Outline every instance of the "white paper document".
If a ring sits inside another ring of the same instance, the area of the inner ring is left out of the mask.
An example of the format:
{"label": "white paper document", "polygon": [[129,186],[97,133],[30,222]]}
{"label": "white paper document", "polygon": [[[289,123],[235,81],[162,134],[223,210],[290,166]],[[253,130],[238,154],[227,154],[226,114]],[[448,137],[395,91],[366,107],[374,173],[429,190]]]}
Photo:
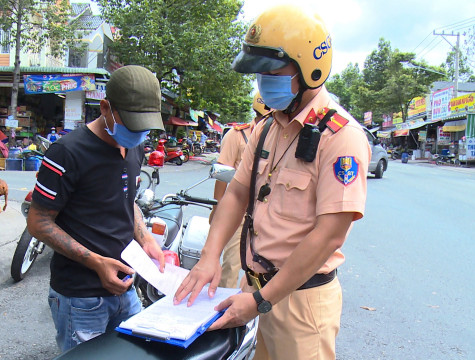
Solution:
{"label": "white paper document", "polygon": [[143,278],[163,294],[173,296],[180,285],[189,272],[189,270],[166,263],[164,273],[160,272],[158,267],[135,240],[132,240],[126,248],[121,252],[121,258],[125,261]]}
{"label": "white paper document", "polygon": [[241,289],[222,288],[218,288],[214,297],[209,299],[208,292],[208,285],[202,289],[202,290],[191,307],[187,307],[187,299],[185,299],[178,305],[173,305],[173,295],[164,297],[129,319],[120,324],[120,328],[129,330],[134,334],[159,338],[167,340],[170,339],[187,340],[196,333],[204,330],[205,325],[214,317],[219,313],[213,308],[230,296],[239,293]]}

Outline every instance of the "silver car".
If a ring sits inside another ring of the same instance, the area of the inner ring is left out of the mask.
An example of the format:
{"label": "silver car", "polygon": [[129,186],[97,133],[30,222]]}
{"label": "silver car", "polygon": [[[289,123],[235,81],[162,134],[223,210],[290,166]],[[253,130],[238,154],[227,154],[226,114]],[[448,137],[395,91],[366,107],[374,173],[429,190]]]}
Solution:
{"label": "silver car", "polygon": [[380,140],[373,135],[368,129],[364,128],[365,133],[369,142],[372,152],[371,160],[369,166],[368,172],[374,174],[376,178],[382,178],[384,173],[387,169],[388,165],[388,155],[385,149],[381,145]]}

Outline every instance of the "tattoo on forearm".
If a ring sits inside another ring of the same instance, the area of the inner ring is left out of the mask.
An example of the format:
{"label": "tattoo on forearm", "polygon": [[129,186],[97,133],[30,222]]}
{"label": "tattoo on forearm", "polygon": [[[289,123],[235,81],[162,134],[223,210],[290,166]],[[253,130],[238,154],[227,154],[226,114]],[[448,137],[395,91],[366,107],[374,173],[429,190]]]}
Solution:
{"label": "tattoo on forearm", "polygon": [[82,264],[85,264],[91,255],[91,251],[82,245],[73,238],[58,226],[55,222],[57,211],[46,209],[32,202],[30,209],[30,215],[34,220],[34,230],[36,237],[59,253],[69,258]]}
{"label": "tattoo on forearm", "polygon": [[143,241],[145,240],[145,235],[147,231],[145,224],[144,225],[142,214],[140,210],[136,204],[134,206],[134,234],[135,240],[136,240],[141,244],[143,245]]}

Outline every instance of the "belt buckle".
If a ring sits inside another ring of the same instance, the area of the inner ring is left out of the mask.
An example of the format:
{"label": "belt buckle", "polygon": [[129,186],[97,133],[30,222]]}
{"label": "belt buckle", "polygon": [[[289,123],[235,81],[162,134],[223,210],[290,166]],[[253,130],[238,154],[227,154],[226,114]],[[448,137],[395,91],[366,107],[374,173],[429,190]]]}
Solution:
{"label": "belt buckle", "polygon": [[252,274],[248,271],[247,274],[248,274],[248,278],[253,286],[258,290],[262,289],[262,286],[260,281],[258,277]]}

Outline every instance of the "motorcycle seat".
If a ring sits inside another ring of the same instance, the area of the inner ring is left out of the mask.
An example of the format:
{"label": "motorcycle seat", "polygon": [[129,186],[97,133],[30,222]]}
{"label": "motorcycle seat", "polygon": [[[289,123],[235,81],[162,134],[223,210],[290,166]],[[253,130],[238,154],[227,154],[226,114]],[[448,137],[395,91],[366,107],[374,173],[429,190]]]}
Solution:
{"label": "motorcycle seat", "polygon": [[155,341],[147,341],[144,339],[119,333],[115,331],[107,332],[91,340],[81,344],[55,358],[55,360],[72,360],[95,359],[107,360],[128,359],[155,360],[210,360],[227,359],[239,346],[242,342],[246,331],[246,326],[235,328],[218,330],[205,333],[196,339],[188,348],[184,348]]}

